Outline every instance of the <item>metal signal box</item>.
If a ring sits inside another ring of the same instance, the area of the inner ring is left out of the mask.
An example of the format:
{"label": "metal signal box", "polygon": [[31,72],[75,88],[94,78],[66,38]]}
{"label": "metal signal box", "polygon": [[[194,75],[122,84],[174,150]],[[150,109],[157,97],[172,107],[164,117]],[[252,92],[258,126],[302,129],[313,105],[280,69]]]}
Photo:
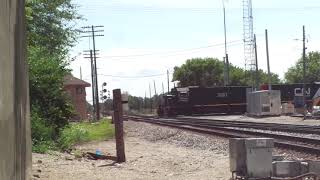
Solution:
{"label": "metal signal box", "polygon": [[308,162],[308,171],[313,173],[320,174],[320,161],[312,161]]}
{"label": "metal signal box", "polygon": [[248,92],[247,103],[247,111],[249,115],[258,116],[278,115],[281,115],[281,94],[279,90],[266,90],[262,91],[257,91],[249,93]]}
{"label": "metal signal box", "polygon": [[272,149],[274,146],[273,139],[269,138],[234,138],[229,140],[230,165],[230,171],[238,176],[250,178],[268,178],[272,176]]}
{"label": "metal signal box", "polygon": [[301,163],[298,161],[276,161],[274,162],[273,163],[273,176],[278,177],[295,177],[301,175],[302,169]]}

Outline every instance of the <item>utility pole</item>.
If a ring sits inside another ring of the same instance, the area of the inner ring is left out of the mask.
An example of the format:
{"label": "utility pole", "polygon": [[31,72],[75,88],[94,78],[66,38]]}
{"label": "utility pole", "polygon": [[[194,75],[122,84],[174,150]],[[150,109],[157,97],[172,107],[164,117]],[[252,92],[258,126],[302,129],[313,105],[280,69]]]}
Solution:
{"label": "utility pole", "polygon": [[254,33],[254,41],[255,55],[255,64],[256,68],[255,66],[256,70],[256,76],[255,74],[256,80],[255,78],[256,84],[255,82],[256,86],[256,92],[259,88],[259,73],[258,64],[257,49],[256,39],[256,35]]}
{"label": "utility pole", "polygon": [[224,86],[227,86],[226,73],[226,60],[224,56],[223,58],[223,66],[224,64],[223,71],[223,76]]}
{"label": "utility pole", "polygon": [[152,108],[153,110],[152,105],[153,107],[152,102],[153,104],[151,93],[151,87],[149,82],[149,87],[150,101],[150,111],[152,114]]}
{"label": "utility pole", "polygon": [[96,113],[96,105],[95,90],[95,80],[94,65],[93,54],[92,50],[88,50],[90,51],[83,51],[86,52],[90,52],[90,54],[83,54],[85,55],[89,55],[89,57],[83,57],[88,59],[90,59],[91,68],[91,72],[92,86],[92,94],[93,110],[93,120],[95,121],[97,120]]}
{"label": "utility pole", "polygon": [[157,94],[156,87],[155,80],[153,81],[154,85],[154,90],[156,96]]}
{"label": "utility pole", "polygon": [[94,83],[96,84],[92,84],[92,87],[94,87],[94,91],[95,97],[94,95],[95,101],[95,106],[96,120],[99,120],[100,118],[99,98],[98,89],[98,81],[97,70],[97,66],[96,59],[98,58],[96,52],[97,52],[95,42],[95,37],[100,36],[105,36],[101,34],[97,34],[95,33],[104,32],[104,30],[96,30],[96,28],[102,28],[105,26],[92,26],[94,25],[90,26],[82,27],[82,28],[87,30],[80,33],[90,33],[89,35],[85,35],[81,37],[87,37],[91,38],[92,36],[93,44],[93,62],[94,68],[93,66],[95,79]]}
{"label": "utility pole", "polygon": [[162,81],[162,94],[164,94],[164,85]]}
{"label": "utility pole", "polygon": [[306,54],[305,39],[305,26],[303,26],[303,87],[302,91],[303,95],[304,116],[304,119],[306,119]]}
{"label": "utility pole", "polygon": [[144,108],[146,111],[147,107],[147,98],[146,100],[147,96],[147,92],[145,91],[144,104]]}
{"label": "utility pole", "polygon": [[269,30],[265,29],[265,33],[266,45],[266,52],[267,60],[268,76],[268,89],[271,90],[272,90],[271,83],[271,77],[270,66],[269,57],[269,53],[268,38],[268,31]]}
{"label": "utility pole", "polygon": [[168,93],[168,95],[170,91],[169,80],[169,70],[167,70],[167,83]]}
{"label": "utility pole", "polygon": [[223,9],[224,25],[224,32],[225,48],[225,71],[226,69],[225,78],[225,85],[226,87],[229,83],[229,62],[227,50],[227,44],[226,29],[226,20],[225,9],[224,0],[223,2]]}
{"label": "utility pole", "polygon": [[97,57],[96,56],[95,39],[95,29],[93,28],[96,28],[92,25],[91,27],[92,31],[93,44],[94,60],[95,76],[96,82],[95,87],[96,85],[95,89],[96,101],[96,114],[97,120],[100,120],[100,105],[99,101],[98,88],[98,82],[97,69],[97,65],[96,61]]}
{"label": "utility pole", "polygon": [[80,78],[82,81],[82,69],[80,65]]}

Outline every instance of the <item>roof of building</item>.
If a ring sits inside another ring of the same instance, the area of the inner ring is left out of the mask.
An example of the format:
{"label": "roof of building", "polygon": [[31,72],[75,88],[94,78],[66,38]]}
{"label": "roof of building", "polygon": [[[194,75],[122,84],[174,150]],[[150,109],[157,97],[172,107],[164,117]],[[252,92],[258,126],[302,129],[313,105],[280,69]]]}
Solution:
{"label": "roof of building", "polygon": [[73,85],[77,85],[81,86],[90,87],[91,85],[91,84],[83,80],[79,79],[75,77],[70,74],[69,74],[65,76],[64,79],[64,85],[66,86]]}

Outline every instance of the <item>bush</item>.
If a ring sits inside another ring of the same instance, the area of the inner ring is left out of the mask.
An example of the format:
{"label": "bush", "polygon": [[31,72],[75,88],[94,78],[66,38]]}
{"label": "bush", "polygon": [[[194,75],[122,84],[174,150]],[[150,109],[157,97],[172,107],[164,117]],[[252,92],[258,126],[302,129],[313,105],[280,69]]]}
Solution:
{"label": "bush", "polygon": [[62,130],[60,137],[58,140],[58,145],[61,150],[66,150],[72,147],[73,145],[85,142],[89,140],[89,134],[88,130],[78,125],[72,125]]}
{"label": "bush", "polygon": [[51,141],[41,141],[36,144],[33,144],[32,149],[33,152],[39,153],[43,154],[49,151],[50,150],[57,150],[56,145],[56,143],[50,140]]}
{"label": "bush", "polygon": [[110,122],[110,120],[104,120],[94,123],[83,122],[81,123],[75,123],[71,124],[66,128],[63,129],[58,140],[58,146],[61,150],[65,150],[69,149],[74,145],[79,144],[90,141],[96,141],[105,140],[111,137],[113,137],[114,133],[114,129]]}
{"label": "bush", "polygon": [[32,143],[32,148],[34,152],[40,153],[44,153],[48,150],[53,148],[54,146],[54,141],[52,140],[54,135],[54,127],[47,125],[45,121],[39,116],[38,109],[35,107],[33,107],[31,115],[31,123]]}

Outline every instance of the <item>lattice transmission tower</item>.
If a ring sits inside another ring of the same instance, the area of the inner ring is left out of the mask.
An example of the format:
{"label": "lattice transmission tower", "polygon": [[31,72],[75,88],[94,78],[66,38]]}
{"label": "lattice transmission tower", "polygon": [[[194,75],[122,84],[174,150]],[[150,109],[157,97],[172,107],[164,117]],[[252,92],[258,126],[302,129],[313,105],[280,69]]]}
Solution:
{"label": "lattice transmission tower", "polygon": [[254,44],[254,40],[253,23],[252,4],[252,0],[243,0],[243,31],[244,39],[243,37],[244,45],[244,55],[245,63],[246,79],[252,81],[252,85],[253,85],[254,79],[254,74],[256,67]]}

